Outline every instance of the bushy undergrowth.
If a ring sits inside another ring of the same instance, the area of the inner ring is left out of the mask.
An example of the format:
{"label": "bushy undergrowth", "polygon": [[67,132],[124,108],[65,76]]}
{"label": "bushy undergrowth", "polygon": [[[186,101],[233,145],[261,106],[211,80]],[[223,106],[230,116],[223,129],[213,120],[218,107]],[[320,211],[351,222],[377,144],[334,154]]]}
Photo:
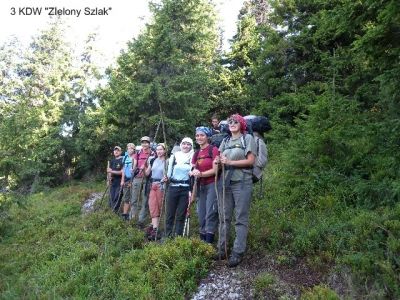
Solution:
{"label": "bushy undergrowth", "polygon": [[56,189],[51,192],[38,194],[27,198],[25,207],[13,205],[8,213],[10,217],[2,233],[0,248],[0,298],[8,299],[31,298],[70,298],[133,299],[183,299],[185,295],[195,290],[197,281],[206,273],[213,250],[198,240],[180,239],[171,240],[161,245],[145,243],[143,233],[122,221],[112,213],[102,210],[86,215],[81,215],[81,205],[91,192],[101,189],[98,185],[80,184]]}
{"label": "bushy undergrowth", "polygon": [[366,119],[373,117],[369,113],[365,115],[357,114],[357,108],[352,102],[345,99],[336,99],[330,102],[327,98],[322,97],[311,109],[310,117],[305,121],[299,121],[299,131],[295,133],[296,139],[270,145],[271,162],[266,173],[265,190],[256,194],[251,213],[250,248],[260,251],[274,251],[291,262],[290,257],[306,257],[312,266],[316,268],[327,265],[348,266],[352,271],[354,281],[358,283],[357,295],[373,298],[400,298],[400,290],[400,208],[398,182],[398,151],[388,152],[386,147],[396,143],[390,136],[386,127],[380,127],[381,133],[387,139],[383,145],[374,140],[380,138]]}

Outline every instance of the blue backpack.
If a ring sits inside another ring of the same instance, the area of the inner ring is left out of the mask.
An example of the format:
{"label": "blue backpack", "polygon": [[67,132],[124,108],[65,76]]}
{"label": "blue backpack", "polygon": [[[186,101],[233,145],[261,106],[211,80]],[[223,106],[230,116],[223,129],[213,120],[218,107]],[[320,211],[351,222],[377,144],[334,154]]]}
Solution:
{"label": "blue backpack", "polygon": [[126,181],[127,180],[131,179],[133,174],[132,173],[132,159],[126,152],[123,161],[123,165],[125,177]]}

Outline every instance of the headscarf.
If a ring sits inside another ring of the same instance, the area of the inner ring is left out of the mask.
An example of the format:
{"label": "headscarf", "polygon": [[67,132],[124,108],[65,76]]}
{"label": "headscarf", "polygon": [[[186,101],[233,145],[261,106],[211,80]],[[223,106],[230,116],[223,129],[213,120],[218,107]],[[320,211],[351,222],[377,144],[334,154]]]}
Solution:
{"label": "headscarf", "polygon": [[[187,137],[183,138],[180,144],[180,146],[181,150],[175,153],[174,156],[175,154],[176,163],[179,164],[183,164],[191,161],[191,158],[194,152],[193,149],[193,141],[191,138]],[[191,149],[188,153],[184,153],[182,150],[182,146],[183,142],[188,143],[191,145]]]}
{"label": "headscarf", "polygon": [[211,132],[210,128],[203,126],[199,126],[201,127],[197,127],[195,131],[196,133],[199,132],[203,132],[207,137],[211,137],[212,135],[212,130]]}
{"label": "headscarf", "polygon": [[231,115],[229,119],[232,119],[239,122],[240,124],[240,131],[242,134],[246,131],[247,127],[247,125],[246,121],[241,115],[237,114],[232,114],[234,115]]}

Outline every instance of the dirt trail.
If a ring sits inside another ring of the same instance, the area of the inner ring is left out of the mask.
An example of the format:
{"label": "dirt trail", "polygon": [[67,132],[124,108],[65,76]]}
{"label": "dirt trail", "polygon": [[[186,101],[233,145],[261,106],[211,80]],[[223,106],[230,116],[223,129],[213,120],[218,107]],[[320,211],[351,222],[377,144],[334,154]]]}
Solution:
{"label": "dirt trail", "polygon": [[[257,255],[247,255],[242,263],[237,268],[228,268],[225,261],[217,262],[213,265],[212,269],[207,277],[200,282],[197,292],[192,296],[191,300],[220,299],[299,299],[302,290],[319,284],[327,279],[327,276],[322,273],[312,270],[303,262],[294,262],[289,265],[284,265],[280,264],[271,256],[260,259]],[[267,285],[261,288],[254,283],[262,277],[266,277],[270,280]]]}

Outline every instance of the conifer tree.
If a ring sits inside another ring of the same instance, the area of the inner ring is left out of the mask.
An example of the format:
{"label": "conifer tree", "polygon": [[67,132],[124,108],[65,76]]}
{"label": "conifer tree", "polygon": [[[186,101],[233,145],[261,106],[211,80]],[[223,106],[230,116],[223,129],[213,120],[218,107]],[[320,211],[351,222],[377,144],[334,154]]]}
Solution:
{"label": "conifer tree", "polygon": [[[212,92],[213,88],[211,80],[218,46],[218,37],[216,28],[214,8],[208,1],[202,0],[177,1],[165,0],[158,4],[152,3],[151,8],[153,15],[153,20],[139,37],[129,43],[128,50],[119,57],[117,67],[109,71],[110,81],[109,87],[103,93],[101,99],[109,129],[126,141],[142,135],[154,135],[162,111],[168,137],[174,140],[181,138],[185,134],[191,134],[195,125],[207,118],[208,106],[208,99]],[[162,139],[160,134],[158,140]]]}

